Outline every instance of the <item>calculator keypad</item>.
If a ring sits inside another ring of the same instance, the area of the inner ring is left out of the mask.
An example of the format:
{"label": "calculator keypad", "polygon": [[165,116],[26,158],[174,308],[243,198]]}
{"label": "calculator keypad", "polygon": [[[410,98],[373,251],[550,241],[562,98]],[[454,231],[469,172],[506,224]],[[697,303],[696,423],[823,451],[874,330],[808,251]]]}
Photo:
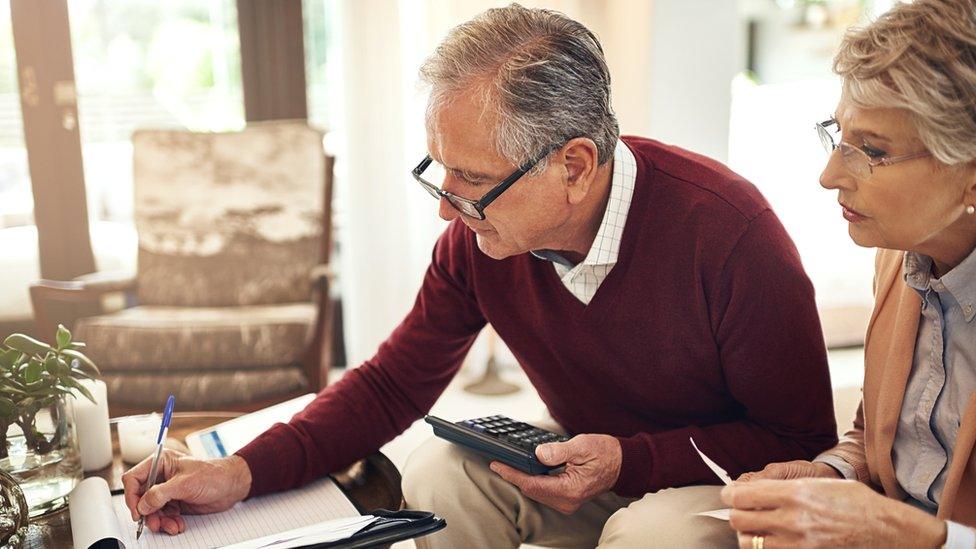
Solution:
{"label": "calculator keypad", "polygon": [[534,454],[536,446],[546,443],[567,441],[570,437],[561,435],[500,415],[484,417],[457,422],[460,426],[486,435],[516,447]]}

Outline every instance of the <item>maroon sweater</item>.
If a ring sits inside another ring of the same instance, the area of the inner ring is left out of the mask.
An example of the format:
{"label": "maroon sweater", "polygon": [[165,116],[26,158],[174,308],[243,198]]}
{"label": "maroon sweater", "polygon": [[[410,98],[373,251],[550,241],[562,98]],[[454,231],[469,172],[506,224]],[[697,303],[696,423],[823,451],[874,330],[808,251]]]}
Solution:
{"label": "maroon sweater", "polygon": [[837,442],[825,350],[811,285],[789,236],[756,188],[720,164],[686,151],[641,138],[625,138],[637,160],[636,184],[616,264],[587,306],[567,291],[550,263],[527,254],[494,261],[478,250],[474,234],[455,220],[435,244],[432,261],[412,310],[371,359],[325,390],[287,424],[277,424],[239,452],[253,472],[251,496],[296,487],[356,461],[397,436],[429,410],[455,374],[479,330],[489,321],[516,357],[553,416],[570,433],[605,433],[619,438],[623,464],[614,491],[621,496],[637,496],[664,488],[718,481],[693,450],[688,437],[734,477],[772,462],[811,458]]}

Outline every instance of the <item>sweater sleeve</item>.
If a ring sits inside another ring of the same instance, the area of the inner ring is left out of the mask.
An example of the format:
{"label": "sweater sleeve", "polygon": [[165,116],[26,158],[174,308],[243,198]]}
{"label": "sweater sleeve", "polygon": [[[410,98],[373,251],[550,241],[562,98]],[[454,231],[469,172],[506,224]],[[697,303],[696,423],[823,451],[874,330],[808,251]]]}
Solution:
{"label": "sweater sleeve", "polygon": [[248,463],[253,479],[249,497],[297,487],[348,465],[376,450],[399,434],[427,412],[452,379],[477,334],[485,323],[470,283],[470,241],[462,224],[454,222],[435,244],[432,261],[412,309],[370,360],[345,374],[340,381],[326,388],[302,411],[286,424],[278,423],[236,453]]}
{"label": "sweater sleeve", "polygon": [[[735,478],[747,471],[759,470],[771,462],[811,458],[837,443],[836,430],[825,347],[812,287],[790,238],[774,214],[768,210],[754,218],[735,243],[712,282],[705,282],[713,333],[729,395],[741,409],[736,420],[697,425],[621,438],[623,461],[614,492],[624,496],[636,496],[666,488],[695,484],[717,484],[719,480],[704,464],[688,440],[693,437],[699,448]],[[702,273],[703,280],[708,280],[709,273]]]}

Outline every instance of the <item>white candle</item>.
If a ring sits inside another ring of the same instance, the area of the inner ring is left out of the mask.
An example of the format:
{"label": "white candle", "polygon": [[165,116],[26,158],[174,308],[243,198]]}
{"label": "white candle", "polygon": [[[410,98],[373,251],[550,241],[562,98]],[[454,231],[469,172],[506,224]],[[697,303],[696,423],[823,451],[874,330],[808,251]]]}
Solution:
{"label": "white candle", "polygon": [[161,422],[161,416],[156,413],[145,416],[138,416],[122,419],[118,422],[118,433],[122,458],[127,463],[138,463],[155,452],[157,444],[157,439]]}
{"label": "white candle", "polygon": [[98,470],[106,467],[112,463],[112,448],[106,386],[104,382],[95,380],[82,380],[81,382],[91,393],[95,400],[94,404],[76,390],[73,405],[80,452],[82,467],[85,472]]}

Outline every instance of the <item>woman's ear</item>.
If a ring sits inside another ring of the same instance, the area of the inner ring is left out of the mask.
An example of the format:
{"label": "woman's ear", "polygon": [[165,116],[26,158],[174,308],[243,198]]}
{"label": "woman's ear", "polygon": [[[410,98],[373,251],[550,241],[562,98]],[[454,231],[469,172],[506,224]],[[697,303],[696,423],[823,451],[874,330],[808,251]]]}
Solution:
{"label": "woman's ear", "polygon": [[965,188],[963,197],[964,207],[969,215],[976,215],[976,160],[970,162],[966,165],[964,178],[965,184]]}
{"label": "woman's ear", "polygon": [[599,160],[599,153],[595,143],[591,140],[586,138],[574,138],[566,143],[561,149],[560,153],[564,170],[563,179],[566,186],[568,199],[572,205],[582,202],[591,190],[596,177]]}

